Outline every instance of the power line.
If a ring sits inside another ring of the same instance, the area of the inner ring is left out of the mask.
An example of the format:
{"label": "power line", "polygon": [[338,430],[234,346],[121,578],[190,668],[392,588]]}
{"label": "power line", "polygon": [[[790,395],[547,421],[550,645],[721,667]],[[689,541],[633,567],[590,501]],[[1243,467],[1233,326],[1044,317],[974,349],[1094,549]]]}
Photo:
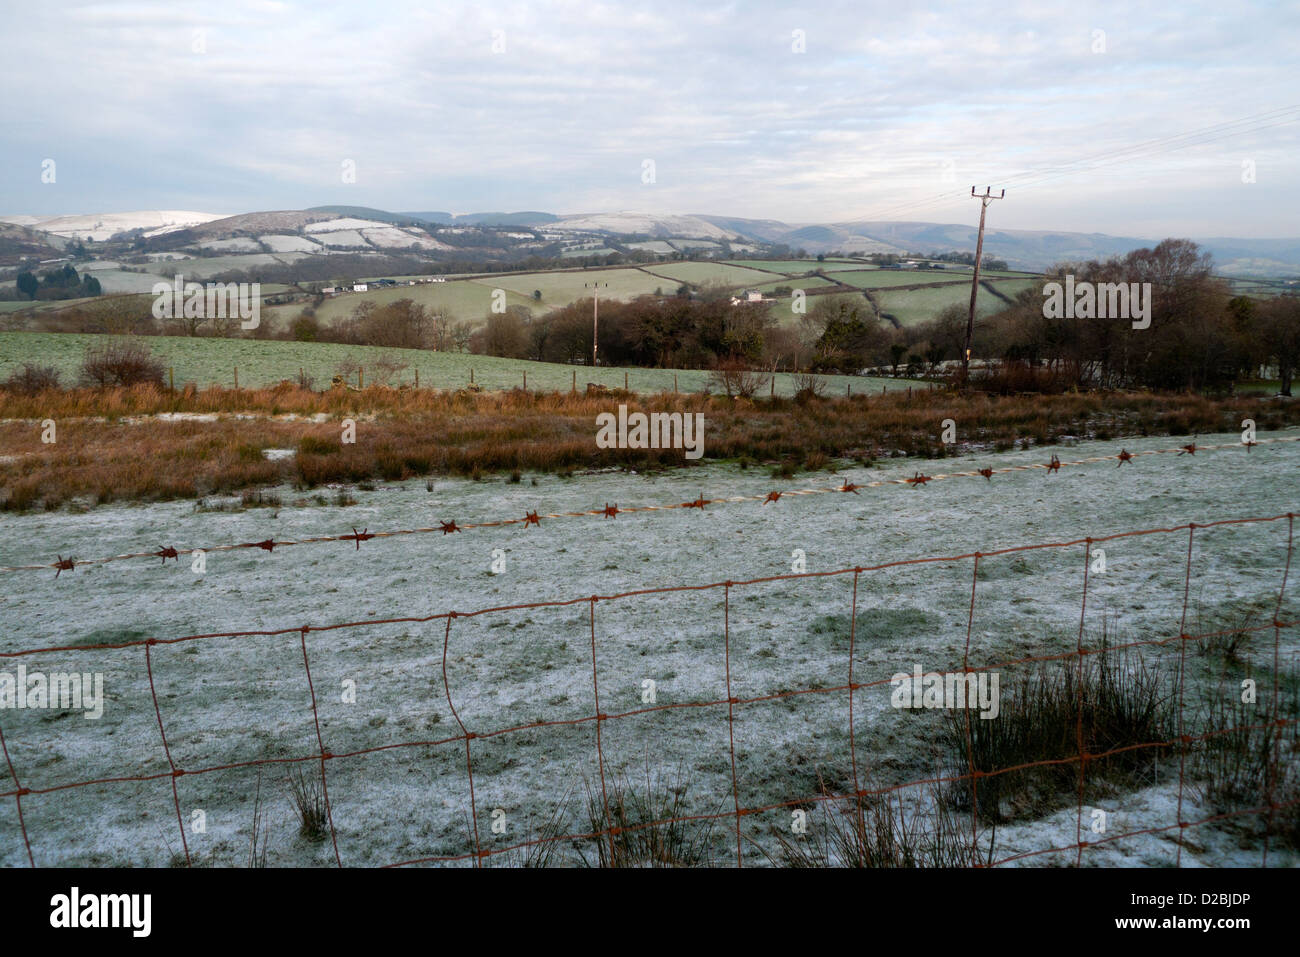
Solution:
{"label": "power line", "polygon": [[1005,198],[1005,188],[998,197],[991,196],[991,187],[987,187],[983,196],[976,197],[975,187],[971,186],[971,197],[981,198],[981,210],[972,280],[968,319],[962,363],[962,383],[964,388],[968,380],[968,372],[972,342],[981,263],[986,214],[989,204],[994,200]]}

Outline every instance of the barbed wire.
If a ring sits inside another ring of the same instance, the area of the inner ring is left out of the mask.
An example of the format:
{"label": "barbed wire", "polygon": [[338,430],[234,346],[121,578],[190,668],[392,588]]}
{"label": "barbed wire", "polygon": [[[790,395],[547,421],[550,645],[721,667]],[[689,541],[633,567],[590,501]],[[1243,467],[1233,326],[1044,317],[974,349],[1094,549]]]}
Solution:
{"label": "barbed wire", "polygon": [[[343,867],[337,812],[328,795],[331,763],[402,749],[464,746],[473,848],[457,854],[420,856],[393,862],[386,866],[465,862],[480,866],[489,858],[553,842],[608,841],[612,861],[619,836],[668,825],[734,820],[737,867],[746,865],[742,820],[769,811],[833,802],[856,805],[860,820],[864,801],[915,787],[967,783],[971,789],[970,861],[973,866],[1001,866],[1041,855],[1074,852],[1077,866],[1084,852],[1128,838],[1198,827],[1249,815],[1269,818],[1263,841],[1263,861],[1266,865],[1275,814],[1300,803],[1276,794],[1280,733],[1297,725],[1297,718],[1282,715],[1280,696],[1281,631],[1299,626],[1300,621],[1281,618],[1294,550],[1294,512],[1267,516],[1231,518],[957,554],[900,559],[872,565],[689,585],[676,585],[461,611],[263,630],[217,632],[66,647],[31,648],[0,653],[0,658],[15,659],[46,653],[80,654],[142,647],[151,701],[168,770],[128,772],[86,780],[24,785],[1,727],[0,746],[12,785],[0,791],[0,800],[14,799],[26,859],[37,866],[23,803],[88,787],[169,780],[185,859],[192,863],[177,782],[180,778],[230,770],[311,763],[318,766],[334,862]],[[966,773],[937,774],[883,787],[869,787],[859,776],[853,700],[858,691],[894,682],[894,676],[858,682],[854,676],[860,576],[898,567],[971,561],[973,567],[962,668],[928,674],[964,676],[1031,663],[1071,661],[1133,649],[1176,646],[1180,656],[1177,686],[1179,724],[1176,735],[1090,751],[1079,724],[1075,754],[1001,767],[980,767],[967,733]],[[154,647],[231,638],[298,635],[318,750],[311,753],[191,767],[178,765],[168,742],[167,722],[155,683]],[[333,753],[326,745],[311,670],[308,635],[398,623],[425,623],[445,621],[440,664],[445,697],[460,732],[435,740],[411,740]],[[472,730],[455,706],[448,669],[454,623],[487,614],[588,605],[593,712],[576,717],[536,721],[483,731]],[[596,605],[654,595],[722,590],[724,697],[667,703],[610,713],[601,706]],[[561,835],[547,835],[504,846],[485,846],[479,829],[473,742],[533,729],[590,726],[599,773],[605,826]],[[607,722],[683,709],[719,709],[726,707],[732,810],[713,813],[685,814],[622,825],[611,816],[602,726]],[[781,689],[738,697],[733,690],[732,591],[770,582],[797,582],[853,575],[846,682]],[[774,803],[748,805],[741,800],[734,725],[739,708],[811,695],[845,695],[852,762],[852,792],[793,796]],[[981,562],[1000,555],[1084,548],[1079,633],[1072,651],[973,665],[973,628]],[[1083,642],[1093,547],[1112,540],[1187,533],[1181,618],[1178,633],[1092,648]],[[1286,523],[1285,556],[1272,621],[1258,625],[1192,634],[1186,630],[1194,547],[1209,529]],[[1182,723],[1186,650],[1189,644],[1243,631],[1260,632],[1273,630],[1273,692],[1261,720],[1192,734]],[[1075,842],[1014,853],[1001,859],[982,858],[978,792],[980,781],[1029,769],[1076,765],[1079,778]],[[1177,822],[1134,829],[1092,840],[1083,835],[1084,788],[1089,764],[1140,751],[1176,751],[1179,756]],[[1274,747],[1262,804],[1187,820],[1183,800],[1188,784],[1186,757],[1191,747],[1221,735],[1272,729]],[[372,821],[358,827],[373,842]]]}
{"label": "barbed wire", "polygon": [[525,516],[459,524],[454,518],[432,526],[369,532],[368,527],[358,530],[354,525],[350,534],[329,535],[200,546],[162,546],[152,551],[139,551],[88,559],[64,558],[60,552],[52,563],[0,566],[0,573],[55,570],[55,577],[79,567],[148,558],[179,561],[181,553],[216,553],[247,549],[258,549],[271,553],[280,548],[328,543],[353,542],[359,551],[362,542],[426,534],[450,534],[476,529],[499,528],[517,525],[540,527],[542,519],[555,520],[592,517],[615,518],[622,514],[653,513],[695,508],[703,510],[708,505],[759,502],[763,505],[779,502],[782,498],[845,493],[858,494],[860,490],[892,486],[920,487],[933,482],[964,478],[981,477],[991,482],[994,475],[1037,470],[1058,473],[1060,469],[1113,461],[1120,467],[1144,456],[1172,454],[1193,457],[1199,452],[1244,449],[1248,452],[1255,446],[1300,441],[1300,435],[1262,438],[1251,441],[1200,446],[1192,443],[1177,447],[1128,452],[1126,448],[1114,455],[1094,456],[1072,461],[1061,461],[1055,453],[1047,463],[1036,463],[926,475],[918,470],[912,477],[876,480],[859,483],[844,482],[838,487],[814,487],[771,491],[764,494],[729,496],[705,499],[702,495],[690,502],[628,506],[607,503],[601,509],[540,513],[537,509],[525,512]]}

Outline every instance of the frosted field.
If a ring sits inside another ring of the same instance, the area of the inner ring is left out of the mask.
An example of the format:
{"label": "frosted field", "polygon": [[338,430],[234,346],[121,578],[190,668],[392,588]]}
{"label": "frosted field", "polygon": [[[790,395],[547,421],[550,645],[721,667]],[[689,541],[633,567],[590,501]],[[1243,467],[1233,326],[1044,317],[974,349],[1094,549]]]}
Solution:
{"label": "frosted field", "polygon": [[[3,576],[0,652],[44,646],[61,649],[21,659],[29,671],[103,672],[107,699],[100,721],[60,711],[0,711],[0,726],[21,785],[34,790],[131,774],[161,777],[26,795],[21,805],[37,865],[163,865],[180,849],[179,830],[142,647],[88,651],[77,646],[225,631],[295,628],[789,574],[794,549],[804,550],[809,572],[1220,519],[1280,514],[1300,507],[1300,442],[1254,448],[1141,457],[1119,469],[1110,463],[939,482],[692,509],[579,518],[397,538],[208,554],[206,574],[148,559]],[[922,462],[906,458],[783,482],[758,469],[712,466],[653,476],[607,473],[564,479],[412,482],[357,492],[353,507],[308,504],[312,493],[281,489],[283,508],[196,513],[191,502],[0,518],[0,565],[188,546],[476,522],[542,513],[712,498],[1030,463],[1176,446],[1187,440],[1162,437]],[[326,748],[329,791],[342,863],[363,866],[473,852],[465,749],[441,677],[446,620],[309,632],[306,643]],[[597,601],[594,613],[601,710],[618,717],[600,723],[607,777],[690,779],[684,814],[729,814],[733,808],[721,589]],[[173,761],[182,769],[309,755],[318,748],[298,632],[285,635],[210,639],[150,648],[157,698]],[[448,636],[447,683],[461,721],[474,733],[593,715],[591,602],[454,619]],[[734,587],[730,591],[731,694],[739,699],[847,683],[852,574]],[[587,832],[584,780],[599,790],[594,720],[474,738],[471,743],[479,833],[485,849],[527,841],[560,808],[563,833]],[[972,560],[863,572],[858,579],[855,682],[882,681],[917,664],[927,671],[961,667],[971,595]],[[852,788],[846,692],[834,690],[735,706],[737,800],[748,809]],[[1079,620],[1084,546],[983,559],[969,647],[972,666],[1074,650]],[[1156,639],[1178,634],[1187,550],[1186,531],[1106,542],[1107,572],[1090,578],[1085,640],[1095,646],[1105,621],[1114,641]],[[1205,630],[1253,603],[1272,609],[1286,556],[1287,521],[1196,531],[1187,628]],[[891,709],[887,682],[855,693],[855,733],[862,786],[887,786],[952,771],[936,742],[940,713]],[[188,836],[197,863],[244,865],[259,771],[242,768],[176,778],[183,817],[203,809],[208,832]],[[271,865],[334,865],[332,845],[299,838],[280,763],[261,769]],[[1141,791],[1088,798],[1111,815],[1111,833],[1175,823],[1177,771]],[[998,826],[995,858],[1074,842],[1076,815],[1072,804],[1038,821]],[[1084,854],[1086,865],[1172,865],[1177,831],[1118,840]],[[1182,865],[1259,864],[1258,848],[1244,849],[1226,828],[1191,829]],[[792,820],[789,807],[744,816],[745,864],[763,865]],[[13,799],[0,800],[0,865],[26,865]],[[735,864],[734,822],[720,818],[709,840],[717,864]],[[1252,669],[1272,667],[1273,634],[1261,632],[1245,655]],[[725,702],[638,714],[644,680],[656,681],[658,705]],[[1187,820],[1207,816],[1191,786],[1183,798]],[[1294,569],[1282,621],[1300,616]],[[1284,662],[1300,653],[1300,634],[1282,632]],[[1073,862],[1073,854],[1027,858],[1026,865]],[[561,859],[570,860],[590,842],[562,842]],[[491,833],[494,808],[506,811],[506,834]],[[1197,437],[1202,445],[1239,441],[1233,434]],[[356,682],[357,702],[341,701],[344,681]],[[1190,705],[1204,658],[1188,675]],[[1269,864],[1296,862],[1274,850]],[[494,549],[507,564],[493,575]]]}
{"label": "frosted field", "polygon": [[321,245],[305,237],[292,235],[266,234],[258,237],[259,242],[271,249],[274,253],[291,252],[321,252]]}

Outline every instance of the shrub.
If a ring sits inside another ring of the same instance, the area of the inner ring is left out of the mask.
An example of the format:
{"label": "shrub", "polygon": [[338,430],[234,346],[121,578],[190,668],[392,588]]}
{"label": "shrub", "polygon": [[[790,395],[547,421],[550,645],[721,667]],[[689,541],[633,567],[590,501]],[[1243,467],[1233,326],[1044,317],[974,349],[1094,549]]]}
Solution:
{"label": "shrub", "polygon": [[338,439],[306,435],[299,440],[299,454],[314,454],[321,455],[337,453],[341,451],[341,443]]}
{"label": "shrub", "polygon": [[393,353],[384,353],[370,363],[374,384],[386,385],[390,383],[394,377],[398,375],[409,367],[409,363],[403,360]]}
{"label": "shrub", "polygon": [[164,368],[162,363],[141,341],[130,339],[109,341],[106,345],[92,347],[87,350],[80,372],[81,382],[85,385],[99,388],[151,384],[161,387],[164,381]]}
{"label": "shrub", "polygon": [[759,389],[768,383],[767,373],[747,368],[743,360],[733,358],[719,361],[716,367],[711,373],[708,380],[709,387],[721,390],[730,398],[738,397],[752,398]]}
{"label": "shrub", "polygon": [[290,334],[293,340],[301,342],[314,342],[320,338],[320,323],[317,318],[304,312],[291,321],[289,328]]}
{"label": "shrub", "polygon": [[12,374],[5,383],[6,389],[26,395],[34,395],[46,389],[59,389],[59,373],[54,367],[46,366],[39,366],[32,363],[24,363],[20,369]]}
{"label": "shrub", "polygon": [[822,377],[810,374],[801,373],[793,376],[793,382],[796,401],[805,402],[811,399],[822,398],[826,391],[826,383]]}

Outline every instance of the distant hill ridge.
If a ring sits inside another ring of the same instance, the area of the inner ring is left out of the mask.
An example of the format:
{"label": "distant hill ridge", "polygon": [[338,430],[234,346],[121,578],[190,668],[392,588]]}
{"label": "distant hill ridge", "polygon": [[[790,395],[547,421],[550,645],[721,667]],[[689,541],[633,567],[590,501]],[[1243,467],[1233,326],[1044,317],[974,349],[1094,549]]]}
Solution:
{"label": "distant hill ridge", "polygon": [[[791,224],[776,220],[697,214],[667,214],[624,211],[560,215],[543,211],[452,213],[443,211],[395,212],[366,206],[325,205],[302,210],[260,211],[228,216],[200,212],[150,211],[47,217],[24,215],[0,217],[0,222],[32,230],[28,233],[10,231],[5,238],[16,247],[60,249],[65,239],[94,231],[97,242],[116,232],[142,228],[146,235],[166,236],[171,245],[238,236],[297,231],[325,219],[360,220],[397,227],[458,226],[516,227],[625,236],[778,244],[815,255],[834,251],[880,253],[972,252],[977,234],[974,225],[900,221],[855,221]],[[1160,239],[1053,230],[990,229],[985,234],[985,252],[1014,268],[1039,271],[1061,262],[1108,258],[1157,243]],[[1256,239],[1225,237],[1191,238],[1212,255],[1220,275],[1300,277],[1300,238]]]}

